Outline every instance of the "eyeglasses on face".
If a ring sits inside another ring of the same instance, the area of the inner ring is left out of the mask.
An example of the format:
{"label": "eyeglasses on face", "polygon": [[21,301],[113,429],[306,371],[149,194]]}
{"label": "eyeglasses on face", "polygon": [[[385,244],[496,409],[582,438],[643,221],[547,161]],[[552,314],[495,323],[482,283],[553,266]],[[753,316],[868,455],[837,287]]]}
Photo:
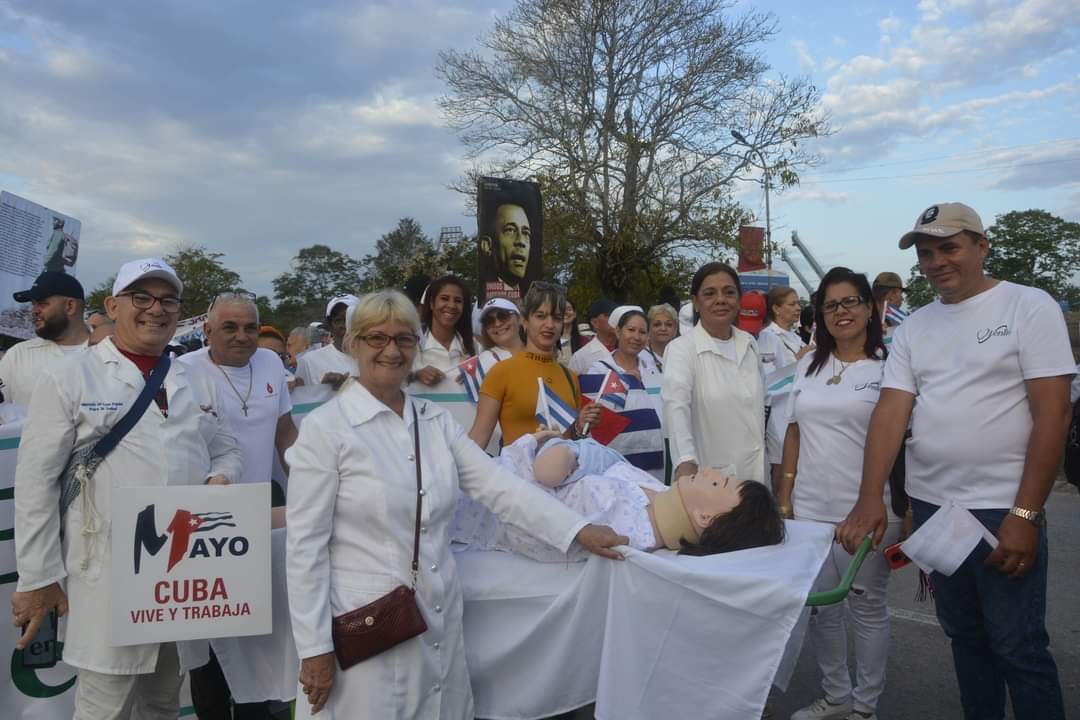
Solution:
{"label": "eyeglasses on face", "polygon": [[501,323],[507,321],[514,314],[509,311],[501,309],[496,309],[485,314],[482,320],[482,326],[488,326],[497,322]]}
{"label": "eyeglasses on face", "polygon": [[827,315],[834,313],[841,307],[848,309],[852,309],[867,301],[859,295],[851,295],[838,300],[828,301],[821,304],[820,308],[822,313]]}
{"label": "eyeglasses on face", "polygon": [[170,296],[158,297],[142,291],[121,292],[116,297],[130,297],[133,306],[138,309],[146,310],[152,308],[155,302],[159,303],[163,311],[168,314],[175,314],[179,312],[181,305],[181,300],[174,296]]}
{"label": "eyeglasses on face", "polygon": [[392,336],[382,333],[375,333],[359,336],[359,338],[371,347],[377,349],[385,348],[392,341],[396,344],[399,349],[409,349],[415,347],[420,339],[413,333],[403,333]]}

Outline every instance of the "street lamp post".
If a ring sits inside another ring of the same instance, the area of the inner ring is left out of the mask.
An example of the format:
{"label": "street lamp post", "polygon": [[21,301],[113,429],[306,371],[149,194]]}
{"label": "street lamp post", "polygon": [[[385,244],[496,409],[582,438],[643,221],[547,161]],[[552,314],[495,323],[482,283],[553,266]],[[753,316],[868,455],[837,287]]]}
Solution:
{"label": "street lamp post", "polygon": [[738,131],[734,129],[730,131],[733,138],[739,143],[745,146],[758,155],[764,175],[765,202],[766,222],[766,257],[767,267],[770,272],[768,283],[771,287],[772,254],[771,233],[770,198],[769,199],[770,184],[770,178],[768,166],[763,154],[757,147],[749,143],[743,135]]}

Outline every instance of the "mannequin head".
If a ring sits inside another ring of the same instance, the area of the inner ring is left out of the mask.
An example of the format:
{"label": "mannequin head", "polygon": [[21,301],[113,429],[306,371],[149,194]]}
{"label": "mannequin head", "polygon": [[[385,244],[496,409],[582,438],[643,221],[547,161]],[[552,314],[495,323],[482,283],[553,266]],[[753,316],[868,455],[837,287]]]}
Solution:
{"label": "mannequin head", "polygon": [[[692,543],[682,538],[680,554],[702,556],[778,544],[783,541],[785,534],[784,522],[769,490],[761,483],[753,481],[745,481],[737,485],[738,502],[728,510],[712,515],[714,510],[729,502],[727,490],[734,484],[733,479],[723,493],[710,485],[715,481],[707,476],[702,480],[700,471],[695,477],[698,484],[704,483],[704,487],[692,488],[689,494],[693,499],[688,499],[684,488],[683,496],[687,511],[695,528],[704,517],[711,517],[708,525],[701,530],[698,542]],[[679,478],[681,483],[688,478]]]}

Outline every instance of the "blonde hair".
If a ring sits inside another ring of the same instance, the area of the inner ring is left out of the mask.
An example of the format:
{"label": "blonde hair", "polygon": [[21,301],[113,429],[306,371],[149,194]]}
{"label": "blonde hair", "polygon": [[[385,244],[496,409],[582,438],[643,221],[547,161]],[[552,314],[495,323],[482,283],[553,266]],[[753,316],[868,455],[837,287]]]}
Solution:
{"label": "blonde hair", "polygon": [[420,335],[420,320],[414,304],[401,291],[386,289],[363,295],[352,310],[348,319],[348,328],[343,339],[343,348],[349,355],[356,339],[373,327],[388,322],[399,322],[410,326],[415,334]]}
{"label": "blonde hair", "polygon": [[665,313],[669,315],[674,323],[678,326],[678,313],[673,306],[667,303],[660,303],[649,308],[647,315],[650,326],[654,321],[656,316],[662,313]]}

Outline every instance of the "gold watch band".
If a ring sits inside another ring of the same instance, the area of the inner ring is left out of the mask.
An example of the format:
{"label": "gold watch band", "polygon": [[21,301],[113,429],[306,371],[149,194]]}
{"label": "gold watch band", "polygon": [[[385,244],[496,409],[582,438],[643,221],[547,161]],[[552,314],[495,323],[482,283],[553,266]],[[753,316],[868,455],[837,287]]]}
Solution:
{"label": "gold watch band", "polygon": [[1014,506],[1010,509],[1009,514],[1019,517],[1040,526],[1044,524],[1045,518],[1043,510],[1032,510],[1016,506]]}

